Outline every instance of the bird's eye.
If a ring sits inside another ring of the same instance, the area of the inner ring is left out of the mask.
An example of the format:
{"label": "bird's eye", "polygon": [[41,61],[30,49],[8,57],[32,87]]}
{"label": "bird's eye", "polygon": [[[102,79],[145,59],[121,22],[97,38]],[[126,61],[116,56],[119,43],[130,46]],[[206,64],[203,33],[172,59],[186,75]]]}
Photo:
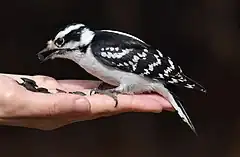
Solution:
{"label": "bird's eye", "polygon": [[63,45],[64,43],[64,39],[63,38],[59,38],[55,41],[55,45],[59,47]]}

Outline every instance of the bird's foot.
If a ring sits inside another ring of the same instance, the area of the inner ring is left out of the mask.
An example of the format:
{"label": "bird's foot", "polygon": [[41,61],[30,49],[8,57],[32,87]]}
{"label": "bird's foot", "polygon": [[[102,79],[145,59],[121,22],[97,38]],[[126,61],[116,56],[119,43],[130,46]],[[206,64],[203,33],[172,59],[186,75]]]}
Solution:
{"label": "bird's foot", "polygon": [[111,85],[104,82],[101,82],[97,88],[97,89],[102,90],[111,89],[115,87]]}
{"label": "bird's foot", "polygon": [[120,93],[118,92],[113,89],[102,90],[97,88],[93,88],[95,89],[90,90],[90,95],[97,94],[106,95],[114,99],[115,103],[115,107],[119,106],[118,105],[117,93],[118,94]]}

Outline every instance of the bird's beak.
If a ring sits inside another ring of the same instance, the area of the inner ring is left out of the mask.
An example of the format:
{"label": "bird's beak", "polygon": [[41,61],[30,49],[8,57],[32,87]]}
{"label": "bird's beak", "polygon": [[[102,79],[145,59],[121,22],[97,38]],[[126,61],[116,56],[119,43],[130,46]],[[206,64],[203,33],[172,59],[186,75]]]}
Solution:
{"label": "bird's beak", "polygon": [[59,50],[57,49],[51,49],[48,47],[45,48],[39,52],[37,53],[38,59],[42,62],[43,62],[52,58],[52,56]]}

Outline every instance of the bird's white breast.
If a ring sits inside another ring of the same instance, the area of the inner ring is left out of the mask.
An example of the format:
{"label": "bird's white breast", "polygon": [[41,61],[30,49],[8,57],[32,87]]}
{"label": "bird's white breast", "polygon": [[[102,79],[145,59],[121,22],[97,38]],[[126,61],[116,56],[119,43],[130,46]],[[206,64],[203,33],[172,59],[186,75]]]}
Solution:
{"label": "bird's white breast", "polygon": [[86,54],[77,61],[77,63],[89,73],[107,83],[112,85],[117,86],[120,84],[140,84],[144,85],[145,84],[149,84],[149,81],[135,74],[122,71],[109,67],[103,64],[96,59],[92,53],[91,49],[89,48],[88,47]]}

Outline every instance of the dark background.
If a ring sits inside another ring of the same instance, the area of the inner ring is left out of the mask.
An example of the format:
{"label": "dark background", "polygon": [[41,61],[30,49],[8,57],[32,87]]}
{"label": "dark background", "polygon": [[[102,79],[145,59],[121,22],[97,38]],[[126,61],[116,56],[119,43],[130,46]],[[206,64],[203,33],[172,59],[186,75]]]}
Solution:
{"label": "dark background", "polygon": [[35,54],[44,47],[47,40],[54,36],[60,28],[72,22],[82,22],[94,29],[110,28],[130,33],[137,36],[158,48],[165,54],[169,55],[179,64],[186,73],[206,87],[208,91],[207,95],[186,90],[182,90],[177,93],[185,102],[185,106],[199,133],[199,137],[195,136],[176,114],[168,112],[164,112],[160,114],[130,113],[112,117],[77,123],[52,131],[46,132],[37,130],[14,127],[0,127],[0,157],[12,157],[16,156],[33,157],[122,157],[129,157],[240,157],[240,133],[239,98],[240,76],[239,72],[240,62],[239,46],[240,42],[240,18],[238,10],[240,9],[238,0],[160,0],[156,1],[132,0],[87,0],[50,0],[27,0],[21,1],[15,0],[13,1],[1,1],[0,10],[1,23],[0,28],[0,53],[1,57],[0,66],[0,72],[5,73],[25,74],[32,75],[39,74],[51,76],[60,79],[72,78],[79,79],[93,79],[88,74],[71,61],[58,59],[40,64]]}

